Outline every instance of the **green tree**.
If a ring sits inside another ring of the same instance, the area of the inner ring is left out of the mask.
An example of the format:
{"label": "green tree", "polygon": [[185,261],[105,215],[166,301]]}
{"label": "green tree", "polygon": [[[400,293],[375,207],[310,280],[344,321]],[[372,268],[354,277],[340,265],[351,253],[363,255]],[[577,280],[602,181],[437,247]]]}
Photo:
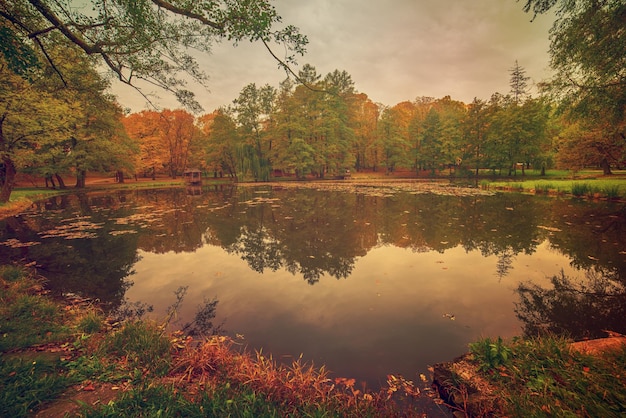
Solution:
{"label": "green tree", "polygon": [[325,92],[323,98],[323,118],[325,133],[325,143],[322,147],[326,169],[337,174],[342,173],[344,169],[354,167],[355,158],[351,151],[355,140],[354,126],[355,110],[354,106],[355,100],[355,94],[354,83],[350,75],[345,71],[336,70],[327,74],[322,82]]}
{"label": "green tree", "polygon": [[441,132],[442,128],[440,115],[435,108],[431,108],[424,121],[421,137],[420,159],[424,168],[429,168],[433,174],[434,174],[442,161],[441,148]]}
{"label": "green tree", "polygon": [[453,100],[448,95],[443,98],[436,101],[436,105],[440,118],[441,127],[440,132],[440,140],[441,144],[440,153],[440,162],[450,167],[456,167],[461,163],[464,156],[464,140],[463,136],[462,123],[466,113],[466,107],[464,103]]}
{"label": "green tree", "polygon": [[535,15],[545,13],[551,10],[555,11],[556,18],[551,31],[551,43],[550,47],[551,67],[555,70],[555,76],[545,85],[560,103],[562,109],[570,118],[582,122],[581,127],[594,135],[597,141],[597,147],[586,147],[587,151],[595,153],[606,175],[611,173],[609,164],[623,160],[625,152],[626,128],[626,32],[624,26],[626,15],[626,3],[620,0],[526,0],[524,10]]}
{"label": "green tree", "polygon": [[1,160],[0,173],[0,202],[8,202],[15,184],[15,178],[17,171],[33,161],[35,155],[38,150],[63,149],[71,133],[71,129],[81,112],[76,103],[69,103],[58,98],[45,87],[46,78],[39,72],[30,72],[30,81],[15,73],[2,57],[0,57],[0,122],[0,156]]}
{"label": "green tree", "polygon": [[270,117],[273,115],[274,102],[277,94],[275,89],[269,85],[258,88],[253,82],[244,87],[240,93],[238,98],[233,101],[233,110],[243,137],[244,137],[249,148],[248,154],[251,158],[252,173],[254,177],[255,181],[269,181],[270,173],[272,169],[270,158],[270,152],[272,148],[272,143],[271,139],[268,135],[268,127],[271,123]]}
{"label": "green tree", "polygon": [[486,102],[475,97],[471,104],[469,104],[467,113],[463,122],[464,130],[464,135],[466,147],[464,160],[469,164],[473,165],[475,176],[478,177],[480,167],[481,169],[487,159],[486,152],[486,141],[489,122],[488,106]]}
{"label": "green tree", "polygon": [[207,136],[206,147],[206,153],[208,161],[208,166],[214,170],[216,176],[218,172],[224,173],[237,181],[244,176],[246,169],[246,161],[244,161],[243,148],[244,145],[237,129],[235,120],[229,113],[227,109],[221,108],[216,111],[212,114],[200,118],[200,126],[203,132]]}
{"label": "green tree", "polygon": [[514,66],[509,70],[510,76],[510,82],[511,92],[513,99],[513,103],[518,104],[528,96],[528,87],[527,83],[530,78],[526,76],[526,72],[524,68],[520,66],[516,59]]}
{"label": "green tree", "polygon": [[[67,0],[0,0],[0,39],[9,41],[0,50],[13,67],[18,69],[30,65],[32,49],[40,49],[48,58],[48,64],[55,68],[60,79],[68,81],[59,66],[61,58],[53,58],[47,52],[60,42],[69,42],[79,47],[85,54],[95,57],[121,81],[138,88],[137,82],[142,80],[172,92],[182,104],[194,111],[201,110],[192,92],[185,88],[184,73],[204,85],[206,77],[189,50],[197,50],[208,53],[215,42],[227,40],[236,44],[245,40],[261,42],[283,68],[295,62],[295,56],[304,54],[307,39],[293,26],[276,29],[281,19],[268,0],[207,0],[189,1],[146,0],[124,1],[93,0],[86,2]],[[283,45],[287,51],[285,59],[279,59],[270,49],[271,44]]]}
{"label": "green tree", "polygon": [[378,125],[377,141],[382,151],[381,164],[385,166],[388,173],[393,171],[398,167],[409,165],[410,161],[409,145],[405,130],[402,129],[401,118],[401,114],[398,108],[385,108],[382,113]]}

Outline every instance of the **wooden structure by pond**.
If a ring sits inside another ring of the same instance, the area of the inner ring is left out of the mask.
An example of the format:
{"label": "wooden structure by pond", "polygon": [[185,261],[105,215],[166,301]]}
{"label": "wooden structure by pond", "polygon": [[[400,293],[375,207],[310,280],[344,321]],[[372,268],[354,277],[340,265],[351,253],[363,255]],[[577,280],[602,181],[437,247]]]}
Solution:
{"label": "wooden structure by pond", "polygon": [[202,173],[200,170],[196,169],[189,169],[184,172],[184,177],[186,185],[187,184],[201,184],[202,182]]}

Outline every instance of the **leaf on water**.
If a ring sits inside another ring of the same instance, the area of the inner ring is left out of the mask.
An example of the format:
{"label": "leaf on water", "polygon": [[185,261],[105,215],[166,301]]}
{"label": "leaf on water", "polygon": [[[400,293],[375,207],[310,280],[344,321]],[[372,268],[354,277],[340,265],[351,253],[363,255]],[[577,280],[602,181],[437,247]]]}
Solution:
{"label": "leaf on water", "polygon": [[538,225],[537,228],[546,230],[552,232],[561,232],[562,230],[558,228],[554,227],[545,226],[541,225]]}
{"label": "leaf on water", "polygon": [[115,230],[109,232],[110,235],[115,236],[129,234],[135,234],[138,232],[134,230]]}

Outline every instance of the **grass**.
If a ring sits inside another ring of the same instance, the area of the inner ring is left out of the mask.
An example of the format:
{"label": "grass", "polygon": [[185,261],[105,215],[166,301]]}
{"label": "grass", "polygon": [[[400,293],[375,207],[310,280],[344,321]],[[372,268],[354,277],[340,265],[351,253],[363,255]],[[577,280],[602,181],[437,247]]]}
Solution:
{"label": "grass", "polygon": [[0,417],[24,417],[29,416],[32,410],[43,403],[53,400],[76,381],[67,375],[60,361],[42,357],[19,358],[2,356],[0,360],[0,404]]}
{"label": "grass", "polygon": [[482,180],[481,187],[485,189],[501,189],[517,191],[524,191],[545,194],[570,194],[576,197],[584,197],[593,198],[600,197],[612,199],[622,199],[626,198],[626,178],[620,177],[614,178],[582,179],[581,180],[563,179],[555,179],[545,180],[529,179],[521,181],[513,181],[509,182],[501,181],[492,181]]}
{"label": "grass", "polygon": [[180,332],[165,333],[165,325],[134,318],[120,324],[111,324],[97,307],[87,302],[78,305],[61,300],[53,300],[45,292],[43,279],[24,267],[0,266],[0,313],[2,317],[2,340],[0,363],[0,416],[22,417],[31,416],[38,411],[45,413],[46,407],[73,386],[94,388],[107,384],[120,388],[118,397],[110,402],[91,404],[75,399],[67,413],[93,417],[170,416],[231,416],[235,417],[332,416],[356,417],[369,416],[420,416],[416,406],[401,406],[395,401],[409,399],[419,392],[412,383],[400,377],[393,377],[394,386],[375,392],[355,388],[355,379],[331,379],[324,367],[314,367],[299,360],[288,366],[278,364],[269,356],[242,350],[239,342],[223,336],[216,336],[198,342]]}
{"label": "grass", "polygon": [[37,296],[43,290],[42,279],[17,267],[3,265],[0,269],[0,328],[0,351],[5,351],[27,347],[37,343],[43,343],[63,340],[69,336],[68,329],[63,323],[62,318],[64,313],[59,305],[48,299]]}
{"label": "grass", "polygon": [[500,340],[492,341],[488,339],[475,343],[472,347],[473,360],[491,384],[499,403],[495,415],[508,416],[624,416],[626,412],[626,346],[598,355],[584,354],[571,348],[567,340],[555,337],[543,337],[534,339],[515,339],[506,344]]}

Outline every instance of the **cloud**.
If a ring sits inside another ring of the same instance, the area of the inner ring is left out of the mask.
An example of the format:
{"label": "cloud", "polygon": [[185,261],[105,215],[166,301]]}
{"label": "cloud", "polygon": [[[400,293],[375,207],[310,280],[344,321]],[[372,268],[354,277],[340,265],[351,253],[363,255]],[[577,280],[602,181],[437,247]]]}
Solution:
{"label": "cloud", "polygon": [[[505,93],[509,91],[509,71],[516,59],[535,83],[549,77],[548,34],[552,19],[548,16],[539,16],[534,22],[530,22],[532,16],[524,13],[520,3],[512,0],[477,0],[460,2],[455,0],[396,0],[387,2],[358,0],[313,0],[307,1],[277,0],[274,4],[284,23],[296,25],[310,39],[307,55],[299,58],[299,64],[310,63],[322,76],[337,69],[348,71],[359,91],[365,93],[373,100],[388,105],[422,96],[442,97],[449,94],[454,99],[470,102],[474,97],[487,99],[495,92]],[[199,57],[199,61],[210,77],[209,92],[201,88],[194,88],[206,112],[231,103],[245,85],[251,83],[277,85],[286,76],[260,44],[243,43],[236,48],[226,42],[215,46],[213,55]],[[131,99],[132,95],[116,87],[121,103],[138,111],[137,106],[143,106],[143,100]],[[177,107],[175,100],[165,97],[158,102],[165,107]]]}

